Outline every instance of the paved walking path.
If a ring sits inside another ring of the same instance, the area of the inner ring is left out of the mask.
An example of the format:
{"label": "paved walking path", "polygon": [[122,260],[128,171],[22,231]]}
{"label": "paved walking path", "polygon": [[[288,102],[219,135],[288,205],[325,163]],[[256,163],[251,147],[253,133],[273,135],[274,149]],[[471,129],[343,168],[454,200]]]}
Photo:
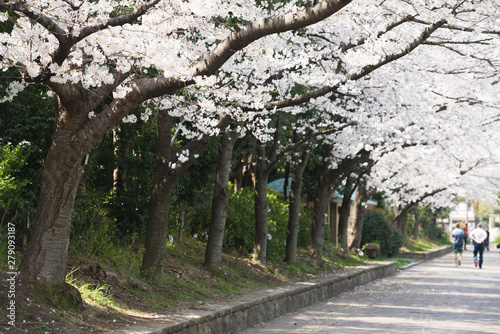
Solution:
{"label": "paved walking path", "polygon": [[462,266],[455,267],[453,253],[400,271],[395,275],[374,281],[321,303],[316,304],[296,312],[246,330],[242,334],[269,333],[298,333],[302,334],[313,333],[405,333],[500,333],[500,253],[491,244],[492,250],[484,254],[483,269],[474,268],[472,251],[464,251]]}

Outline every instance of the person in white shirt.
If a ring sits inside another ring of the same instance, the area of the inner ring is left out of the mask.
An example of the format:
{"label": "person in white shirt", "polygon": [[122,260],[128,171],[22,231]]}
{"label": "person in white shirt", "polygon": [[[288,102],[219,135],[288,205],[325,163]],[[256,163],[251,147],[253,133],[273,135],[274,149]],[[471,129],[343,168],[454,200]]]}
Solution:
{"label": "person in white shirt", "polygon": [[[469,237],[473,240],[474,248],[474,263],[477,268],[478,264],[480,269],[482,268],[483,261],[484,243],[487,237],[487,233],[482,229],[482,223],[478,223],[476,227],[469,235]],[[479,262],[477,255],[479,252]]]}

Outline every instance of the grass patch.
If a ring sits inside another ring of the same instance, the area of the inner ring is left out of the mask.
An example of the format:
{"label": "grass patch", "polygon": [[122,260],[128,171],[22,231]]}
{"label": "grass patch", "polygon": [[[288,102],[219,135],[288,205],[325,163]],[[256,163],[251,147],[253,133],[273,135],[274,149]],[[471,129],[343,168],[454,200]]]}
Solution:
{"label": "grass patch", "polygon": [[377,260],[384,261],[390,261],[397,262],[397,267],[399,268],[409,264],[413,262],[413,261],[405,259],[397,258],[380,258]]}
{"label": "grass patch", "polygon": [[84,301],[89,304],[93,305],[106,310],[116,308],[117,306],[113,300],[110,293],[108,284],[90,283],[80,283],[75,274],[79,270],[74,268],[67,274],[66,279],[66,283],[71,285],[78,289]]}
{"label": "grass patch", "polygon": [[397,268],[402,267],[411,263],[412,263],[412,261],[400,259],[398,257],[397,262]]}
{"label": "grass patch", "polygon": [[402,250],[410,252],[415,253],[426,251],[440,246],[446,245],[451,243],[450,241],[445,239],[443,240],[432,240],[426,237],[421,237],[416,240],[414,239],[409,239],[407,242],[407,246],[402,248]]}

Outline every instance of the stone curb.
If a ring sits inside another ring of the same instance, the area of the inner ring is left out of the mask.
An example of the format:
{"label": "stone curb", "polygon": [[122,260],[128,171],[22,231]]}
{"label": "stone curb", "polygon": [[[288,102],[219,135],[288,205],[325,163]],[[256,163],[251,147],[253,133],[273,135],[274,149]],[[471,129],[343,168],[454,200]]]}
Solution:
{"label": "stone curb", "polygon": [[119,334],[208,334],[216,334],[237,333],[247,328],[327,299],[374,280],[395,274],[397,270],[397,262],[385,262],[361,266],[349,269],[347,273],[338,274],[333,277],[326,277],[308,282],[297,283],[289,286],[257,292],[236,298],[224,305],[207,304],[191,309],[184,310],[175,315],[160,319],[152,319],[150,324],[146,326],[135,326],[109,332]]}
{"label": "stone curb", "polygon": [[413,253],[405,252],[398,254],[402,257],[417,260],[414,262],[398,268],[398,270],[405,270],[422,263],[428,260],[435,258],[440,257],[452,251],[453,249],[453,245],[444,245],[446,246],[441,246],[434,249],[419,253]]}
{"label": "stone curb", "polygon": [[429,260],[436,257],[439,257],[448,253],[452,251],[453,249],[453,245],[444,245],[446,246],[441,246],[430,250],[418,253],[403,252],[398,254],[400,257],[418,260]]}

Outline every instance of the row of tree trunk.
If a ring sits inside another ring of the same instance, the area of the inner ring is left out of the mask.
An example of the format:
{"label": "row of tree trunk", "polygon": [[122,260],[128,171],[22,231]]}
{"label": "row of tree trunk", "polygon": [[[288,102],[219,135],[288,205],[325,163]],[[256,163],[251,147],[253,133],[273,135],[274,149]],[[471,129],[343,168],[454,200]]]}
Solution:
{"label": "row of tree trunk", "polygon": [[[113,82],[102,84],[94,90],[89,91],[79,82],[60,83],[52,80],[49,69],[31,80],[48,86],[56,95],[56,124],[53,139],[47,157],[40,188],[39,201],[34,219],[34,228],[20,267],[21,274],[28,280],[58,284],[64,284],[67,268],[67,255],[74,202],[83,169],[84,159],[94,145],[132,110],[146,101],[171,94],[194,84],[194,80],[175,76],[150,78],[139,76],[126,83],[128,90],[125,97],[113,99],[113,91],[137,70],[133,68],[127,73],[115,72]],[[172,147],[172,119],[167,111],[158,111],[158,137],[156,153],[156,168],[150,201],[146,235],[146,249],[141,270],[147,277],[158,277],[162,273],[167,231],[167,220],[172,188],[175,182],[193,163],[215,137],[206,135],[181,147],[190,151],[189,161],[177,165],[176,154],[180,152]],[[337,1],[326,0],[315,4],[305,10],[251,23],[232,33],[194,66],[196,76],[212,75],[217,72],[230,57],[254,41],[271,34],[303,28],[329,17],[351,2],[347,0]],[[265,192],[270,171],[284,153],[273,148],[265,160],[263,146],[259,143],[257,152],[260,165],[255,177],[256,207],[259,211],[256,220],[256,238],[254,254],[264,264],[267,238],[267,209]],[[83,29],[78,35],[53,33],[57,30],[49,23],[46,30],[55,35],[59,43],[54,52],[52,63],[61,66],[68,57],[76,44],[95,32],[108,28],[107,24]],[[377,64],[368,66],[349,77],[350,80],[356,80],[384,65],[409,53],[446,22],[443,20],[425,29],[419,37],[405,49],[389,56]],[[322,195],[330,193],[335,181],[345,177],[364,153],[360,152],[360,156],[344,160],[337,171],[324,171],[323,190]],[[325,199],[318,199],[318,208],[313,223],[317,233],[311,239],[311,247],[317,255],[321,254],[324,216],[327,206],[319,203]],[[336,86],[318,89],[314,94],[281,103],[278,107],[298,105],[315,96],[320,96],[336,90]],[[46,24],[52,19],[24,8],[20,11],[16,4],[5,4],[5,8],[30,17],[39,17],[38,21]],[[137,19],[137,15],[124,15],[119,22],[125,24]],[[225,118],[220,120],[219,128],[225,130],[230,120]],[[299,195],[299,174],[297,170],[296,189],[295,196]],[[102,111],[95,114],[101,107]],[[290,225],[295,226],[293,220]]]}

